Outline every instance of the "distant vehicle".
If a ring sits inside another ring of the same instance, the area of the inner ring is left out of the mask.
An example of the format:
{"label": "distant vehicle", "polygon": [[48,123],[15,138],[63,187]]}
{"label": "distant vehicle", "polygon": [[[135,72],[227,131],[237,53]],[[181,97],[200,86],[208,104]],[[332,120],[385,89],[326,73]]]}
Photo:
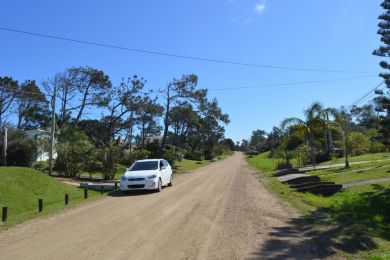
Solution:
{"label": "distant vehicle", "polygon": [[166,160],[162,159],[149,159],[147,160],[140,160],[135,162],[126,170],[125,175],[121,177],[120,184],[120,191],[145,190],[152,190],[160,192],[163,186],[173,186],[173,175],[172,168]]}

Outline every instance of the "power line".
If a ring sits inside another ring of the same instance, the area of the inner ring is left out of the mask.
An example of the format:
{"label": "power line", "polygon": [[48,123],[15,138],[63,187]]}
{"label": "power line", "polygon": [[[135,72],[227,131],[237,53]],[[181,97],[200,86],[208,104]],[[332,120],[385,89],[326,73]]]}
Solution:
{"label": "power line", "polygon": [[252,67],[274,69],[296,71],[316,72],[339,73],[367,74],[374,72],[363,72],[343,70],[317,69],[313,68],[293,67],[268,65],[251,63],[236,61],[217,59],[184,55],[177,54],[173,53],[154,51],[136,48],[122,46],[110,44],[76,39],[59,36],[33,32],[21,30],[5,27],[0,26],[0,30],[22,34],[43,38],[46,38],[64,41],[82,44],[115,49],[154,55],[164,56],[173,58],[177,58],[191,60],[195,60],[207,62],[226,64],[243,66]]}
{"label": "power line", "polygon": [[372,92],[376,92],[374,91],[376,90],[382,85],[386,82],[383,81],[377,85],[370,91],[366,94],[362,96],[363,97],[357,99],[349,106],[347,107],[350,108],[359,103],[364,99],[369,96]]}
{"label": "power line", "polygon": [[317,83],[330,82],[347,80],[365,78],[376,77],[378,76],[373,74],[371,75],[363,76],[349,77],[341,78],[327,79],[319,80],[305,81],[289,82],[281,83],[267,84],[255,86],[239,87],[221,88],[211,89],[207,89],[210,91],[216,91],[233,90],[246,89],[263,88],[281,86],[300,85],[313,84]]}

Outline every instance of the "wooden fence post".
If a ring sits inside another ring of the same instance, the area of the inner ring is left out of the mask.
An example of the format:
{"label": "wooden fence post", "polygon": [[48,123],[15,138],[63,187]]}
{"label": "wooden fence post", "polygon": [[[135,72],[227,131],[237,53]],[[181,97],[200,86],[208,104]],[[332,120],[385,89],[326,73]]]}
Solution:
{"label": "wooden fence post", "polygon": [[41,212],[43,211],[43,201],[44,200],[40,199],[38,201],[38,211]]}
{"label": "wooden fence post", "polygon": [[3,207],[2,210],[2,222],[6,222],[8,213],[8,207]]}

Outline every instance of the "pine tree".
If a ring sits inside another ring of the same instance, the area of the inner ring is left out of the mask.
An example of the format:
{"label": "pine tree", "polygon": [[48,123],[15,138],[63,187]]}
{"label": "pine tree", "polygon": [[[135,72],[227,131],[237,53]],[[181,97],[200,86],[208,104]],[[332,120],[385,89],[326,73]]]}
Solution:
{"label": "pine tree", "polygon": [[[381,21],[377,24],[379,28],[378,33],[381,37],[382,45],[378,49],[374,50],[373,55],[374,55],[386,58],[390,58],[390,0],[384,0],[380,6],[386,11],[377,18]],[[388,91],[386,95],[381,95],[375,99],[378,106],[378,111],[385,112],[385,116],[381,118],[380,126],[380,130],[384,138],[384,142],[390,145],[390,92]],[[387,88],[390,89],[390,64],[387,60],[382,60],[379,64],[385,71],[379,74],[380,77],[382,77]]]}

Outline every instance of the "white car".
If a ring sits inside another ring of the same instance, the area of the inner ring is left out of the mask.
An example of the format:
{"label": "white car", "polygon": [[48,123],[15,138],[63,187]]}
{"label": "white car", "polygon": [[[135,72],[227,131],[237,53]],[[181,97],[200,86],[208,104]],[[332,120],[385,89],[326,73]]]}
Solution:
{"label": "white car", "polygon": [[145,190],[154,190],[160,192],[163,186],[173,186],[173,175],[172,168],[166,160],[162,159],[149,159],[147,160],[139,160],[135,162],[126,170],[125,174],[121,177],[120,184],[120,191]]}

